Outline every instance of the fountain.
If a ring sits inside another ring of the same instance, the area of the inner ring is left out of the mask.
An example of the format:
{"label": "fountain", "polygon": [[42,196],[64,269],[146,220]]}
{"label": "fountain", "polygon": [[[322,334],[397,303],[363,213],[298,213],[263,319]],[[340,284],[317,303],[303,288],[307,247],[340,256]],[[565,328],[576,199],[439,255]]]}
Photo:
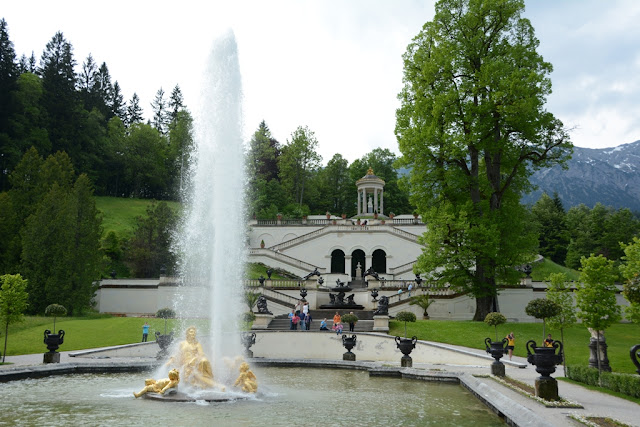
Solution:
{"label": "fountain", "polygon": [[[186,211],[175,250],[180,254],[179,273],[181,284],[177,293],[174,307],[186,333],[186,339],[169,349],[170,359],[157,374],[161,377],[169,367],[175,367],[180,373],[179,393],[198,394],[199,399],[218,401],[225,398],[219,394],[233,389],[234,381],[238,375],[247,376],[248,367],[240,369],[242,361],[236,358],[243,353],[239,336],[243,271],[245,252],[243,241],[245,214],[243,195],[244,191],[244,161],[242,127],[242,96],[237,47],[234,34],[230,31],[215,42],[204,78],[199,114],[196,118],[196,145],[193,152],[187,184],[184,196]],[[197,339],[194,322],[202,324],[204,318],[205,325],[198,327],[200,335]],[[254,386],[242,386],[246,389],[256,390]],[[201,333],[208,328],[208,334]]]}

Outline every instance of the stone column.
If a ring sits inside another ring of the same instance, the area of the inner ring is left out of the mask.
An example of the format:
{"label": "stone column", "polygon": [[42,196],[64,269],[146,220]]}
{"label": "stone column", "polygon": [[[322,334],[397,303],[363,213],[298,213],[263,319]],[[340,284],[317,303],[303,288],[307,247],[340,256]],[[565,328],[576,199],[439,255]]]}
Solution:
{"label": "stone column", "polygon": [[357,194],[358,194],[357,207],[357,215],[360,215],[361,209],[361,191],[362,190],[358,189]]}
{"label": "stone column", "polygon": [[377,188],[374,188],[374,213],[378,212],[379,214],[378,205],[378,193]]}
{"label": "stone column", "polygon": [[380,209],[379,213],[382,214],[384,213],[383,204],[383,198],[384,190],[381,190],[380,197]]}
{"label": "stone column", "polygon": [[352,265],[352,256],[350,255],[345,255],[345,274],[349,275],[347,276],[350,277],[351,277]]}

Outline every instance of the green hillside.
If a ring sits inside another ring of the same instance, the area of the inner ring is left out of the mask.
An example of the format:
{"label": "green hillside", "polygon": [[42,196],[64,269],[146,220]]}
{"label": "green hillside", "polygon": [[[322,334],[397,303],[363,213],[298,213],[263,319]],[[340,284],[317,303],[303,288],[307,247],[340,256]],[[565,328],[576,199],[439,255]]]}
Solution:
{"label": "green hillside", "polygon": [[[135,218],[139,216],[145,216],[147,207],[152,203],[153,200],[143,199],[108,197],[95,197],[97,209],[103,214],[103,219],[102,223],[104,231],[103,235],[106,236],[108,232],[113,231],[121,238],[131,236],[135,225]],[[167,204],[176,210],[180,210],[180,204],[177,202],[168,201]]]}

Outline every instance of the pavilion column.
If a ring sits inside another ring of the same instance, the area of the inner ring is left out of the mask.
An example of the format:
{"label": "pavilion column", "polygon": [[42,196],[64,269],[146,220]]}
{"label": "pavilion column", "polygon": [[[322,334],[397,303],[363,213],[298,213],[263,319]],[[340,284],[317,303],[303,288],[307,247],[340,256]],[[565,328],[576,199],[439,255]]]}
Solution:
{"label": "pavilion column", "polygon": [[357,192],[358,196],[357,207],[357,215],[360,215],[361,209],[361,190],[358,190]]}
{"label": "pavilion column", "polygon": [[384,214],[383,203],[383,198],[384,192],[385,191],[381,190],[380,197],[380,212],[379,212],[381,215]]}
{"label": "pavilion column", "polygon": [[374,213],[377,213],[378,211],[378,192],[377,188],[374,188]]}
{"label": "pavilion column", "polygon": [[351,279],[352,265],[352,256],[350,255],[345,255],[345,274],[347,274]]}

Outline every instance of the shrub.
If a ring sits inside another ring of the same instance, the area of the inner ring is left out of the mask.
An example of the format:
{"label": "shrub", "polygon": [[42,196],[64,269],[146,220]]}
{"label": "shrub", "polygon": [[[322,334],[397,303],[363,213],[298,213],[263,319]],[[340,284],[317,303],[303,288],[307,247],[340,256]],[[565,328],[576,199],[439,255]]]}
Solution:
{"label": "shrub", "polygon": [[360,319],[354,314],[349,314],[351,313],[341,316],[341,321],[344,323],[355,323]]}
{"label": "shrub", "polygon": [[159,318],[163,318],[164,320],[164,333],[166,336],[167,332],[167,319],[176,317],[176,313],[173,309],[166,307],[165,308],[159,309],[156,313],[156,317]]}
{"label": "shrub", "polygon": [[251,322],[255,321],[256,317],[254,313],[250,311],[248,311],[243,313],[242,320],[247,323],[251,323]]}
{"label": "shrub", "polygon": [[67,315],[67,309],[63,306],[59,304],[49,304],[45,309],[45,316],[53,316],[54,318],[54,323],[52,332],[55,334],[55,328],[56,318],[59,317],[63,317]]}
{"label": "shrub", "polygon": [[562,311],[562,307],[557,303],[548,299],[544,298],[538,298],[530,301],[526,306],[525,311],[528,315],[532,316],[538,319],[543,319],[543,329],[542,340],[544,341],[545,337],[546,319],[552,317],[556,316]]}
{"label": "shrub", "polygon": [[[631,397],[640,398],[640,376],[636,375],[615,373],[605,372],[601,372],[600,378],[601,380],[601,386],[610,390],[622,393]],[[584,366],[567,366],[567,377],[575,381],[594,386],[599,386],[599,380],[598,369]]]}

